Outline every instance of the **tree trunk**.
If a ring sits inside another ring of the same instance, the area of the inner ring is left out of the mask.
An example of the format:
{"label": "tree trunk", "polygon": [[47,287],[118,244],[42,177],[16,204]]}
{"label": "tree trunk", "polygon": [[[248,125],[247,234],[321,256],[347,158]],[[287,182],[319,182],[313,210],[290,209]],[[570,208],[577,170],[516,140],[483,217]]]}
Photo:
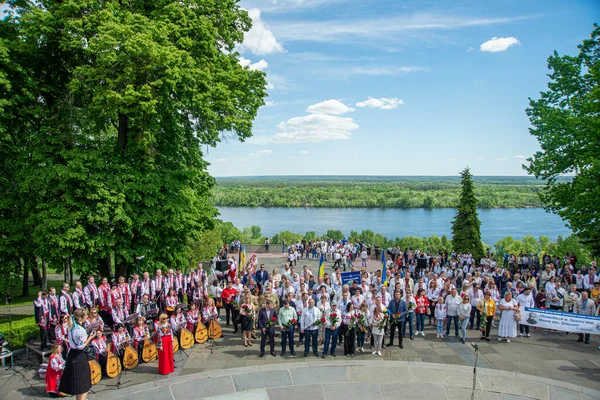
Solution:
{"label": "tree trunk", "polygon": [[41,289],[43,290],[47,290],[47,264],[45,260],[42,260],[42,278]]}
{"label": "tree trunk", "polygon": [[32,270],[33,284],[35,286],[41,286],[41,278],[40,267],[39,269],[40,262],[39,258],[35,258],[35,262],[32,266]]}
{"label": "tree trunk", "polygon": [[118,128],[118,143],[122,151],[126,150],[128,142],[128,115],[119,113],[118,117],[119,119]]}
{"label": "tree trunk", "polygon": [[67,282],[68,266],[68,258],[67,260],[64,267],[63,274],[63,282]]}
{"label": "tree trunk", "polygon": [[98,272],[101,278],[106,277],[110,279],[111,265],[110,260],[110,256],[108,255],[103,258],[98,260]]}
{"label": "tree trunk", "polygon": [[27,296],[29,293],[29,287],[28,283],[29,275],[29,268],[28,261],[27,259],[23,259],[23,279],[22,296]]}
{"label": "tree trunk", "polygon": [[71,287],[74,287],[73,276],[73,272],[72,261],[70,257],[68,258],[69,274],[69,283]]}

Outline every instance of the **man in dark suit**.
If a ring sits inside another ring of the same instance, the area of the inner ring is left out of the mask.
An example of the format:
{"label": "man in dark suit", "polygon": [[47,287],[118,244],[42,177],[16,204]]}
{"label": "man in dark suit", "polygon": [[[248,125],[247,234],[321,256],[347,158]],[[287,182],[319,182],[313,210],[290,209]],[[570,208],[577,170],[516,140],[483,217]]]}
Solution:
{"label": "man in dark suit", "polygon": [[394,315],[399,313],[400,317],[397,323],[391,322],[390,327],[390,341],[386,346],[391,346],[393,345],[395,330],[398,329],[399,343],[399,347],[403,349],[403,341],[402,332],[406,329],[402,329],[406,322],[406,315],[408,314],[408,310],[406,302],[402,298],[402,291],[394,291],[394,298],[390,302],[387,309],[390,316],[394,316]]}
{"label": "man in dark suit", "polygon": [[[275,351],[275,326],[277,323],[277,317],[272,305],[272,300],[266,300],[265,307],[261,308],[259,312],[258,321],[258,326],[261,333],[260,357],[264,357],[265,347],[267,337],[269,338],[270,354],[274,357],[276,356]],[[266,327],[270,324],[270,328]]]}
{"label": "man in dark suit", "polygon": [[260,267],[259,271],[256,272],[256,280],[258,284],[261,288],[262,289],[265,284],[268,280],[268,273],[265,269],[265,268],[264,264],[261,264]]}

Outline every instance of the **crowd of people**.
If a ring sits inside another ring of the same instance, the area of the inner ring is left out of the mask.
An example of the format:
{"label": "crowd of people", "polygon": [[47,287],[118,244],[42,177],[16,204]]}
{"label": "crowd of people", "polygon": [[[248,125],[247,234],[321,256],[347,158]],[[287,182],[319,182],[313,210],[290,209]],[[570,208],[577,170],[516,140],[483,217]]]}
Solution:
{"label": "crowd of people", "polygon": [[[236,334],[241,331],[244,346],[253,346],[253,340],[260,338],[259,357],[265,357],[267,344],[269,355],[276,356],[275,335],[281,336],[280,356],[296,355],[296,347],[301,345],[305,357],[311,353],[320,358],[337,357],[337,346],[343,347],[343,355],[350,357],[369,350],[374,356],[381,356],[381,350],[396,343],[402,349],[405,338],[433,336],[443,340],[453,335],[465,344],[468,330],[479,330],[481,340],[489,342],[492,329],[497,327],[497,340],[509,342],[517,336],[531,338],[529,326],[519,323],[520,307],[532,307],[591,315],[599,314],[600,288],[596,261],[589,266],[578,266],[572,256],[564,259],[541,256],[544,268],[536,268],[534,257],[505,257],[507,262],[499,266],[491,253],[476,263],[472,255],[442,252],[432,255],[417,250],[387,249],[385,268],[369,272],[366,260],[371,258],[363,244],[331,242],[314,246],[318,258],[323,250],[334,265],[320,276],[306,265],[298,269],[297,260],[314,256],[295,244],[288,247],[288,256],[297,252],[299,257],[287,260],[280,271],[276,268],[269,272],[254,254],[243,266],[230,257],[225,271],[216,271],[218,255],[207,271],[200,265],[185,274],[180,270],[156,271],[152,277],[145,271],[141,277],[136,274],[128,281],[122,276],[110,285],[105,276],[97,287],[94,278],[90,276],[85,286],[77,281],[73,292],[65,282],[59,295],[54,288],[40,292],[34,306],[43,351],[49,340],[53,347],[47,376],[49,393],[85,394],[91,385],[77,366],[90,355],[82,350],[90,346],[95,359],[101,362],[109,351],[122,356],[123,343],[131,343],[140,352],[142,342],[153,334],[159,349],[159,372],[165,374],[173,371],[172,340],[184,327],[193,332],[199,322],[221,321]],[[351,282],[343,282],[342,271],[346,268],[360,272],[360,278]],[[590,336],[579,334],[578,342],[590,343]],[[358,259],[364,260],[359,267],[351,263]]]}

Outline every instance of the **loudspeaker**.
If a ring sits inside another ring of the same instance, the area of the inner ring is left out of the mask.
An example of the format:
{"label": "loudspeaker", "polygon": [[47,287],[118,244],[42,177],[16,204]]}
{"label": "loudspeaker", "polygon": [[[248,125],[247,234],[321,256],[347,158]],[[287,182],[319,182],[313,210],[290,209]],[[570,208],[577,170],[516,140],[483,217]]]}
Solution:
{"label": "loudspeaker", "polygon": [[416,268],[419,269],[423,269],[427,267],[427,259],[425,258],[418,258],[417,260],[417,264]]}
{"label": "loudspeaker", "polygon": [[224,261],[216,261],[215,270],[217,271],[224,272],[228,271],[228,261],[226,260],[222,260]]}

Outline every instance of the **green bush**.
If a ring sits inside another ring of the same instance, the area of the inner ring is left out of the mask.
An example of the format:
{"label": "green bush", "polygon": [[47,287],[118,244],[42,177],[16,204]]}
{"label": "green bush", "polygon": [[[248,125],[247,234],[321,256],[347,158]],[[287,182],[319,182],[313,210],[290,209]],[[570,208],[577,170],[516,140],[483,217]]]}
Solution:
{"label": "green bush", "polygon": [[25,347],[25,345],[29,340],[39,338],[39,330],[34,317],[24,319],[12,322],[12,329],[9,329],[9,323],[0,324],[0,331],[4,334],[5,338],[9,343],[9,348],[13,350]]}

